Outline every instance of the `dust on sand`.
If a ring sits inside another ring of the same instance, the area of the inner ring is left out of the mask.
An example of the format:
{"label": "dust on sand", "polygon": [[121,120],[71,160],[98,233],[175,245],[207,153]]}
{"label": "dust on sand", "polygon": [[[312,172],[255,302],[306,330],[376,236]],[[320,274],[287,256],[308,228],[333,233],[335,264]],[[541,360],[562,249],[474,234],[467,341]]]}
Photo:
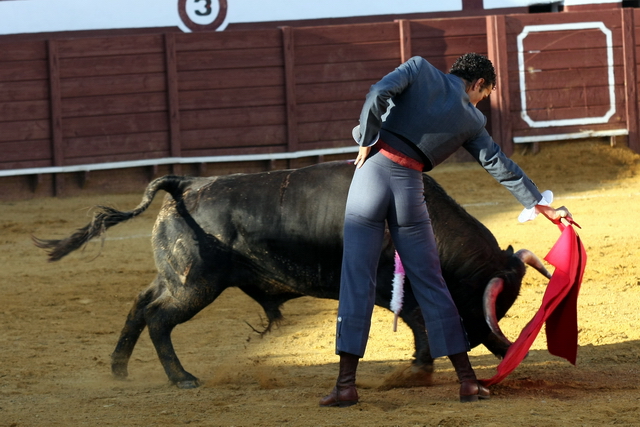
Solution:
{"label": "dust on sand", "polygon": [[[109,358],[134,297],[153,279],[155,273],[149,238],[161,196],[141,218],[111,229],[103,246],[97,242],[59,262],[47,264],[44,253],[31,244],[30,235],[59,239],[88,221],[88,208],[103,203],[127,210],[138,204],[141,194],[60,199],[50,198],[0,204],[0,361],[0,426],[64,426],[219,425],[268,426],[283,425],[574,426],[640,425],[640,268],[638,262],[640,219],[640,156],[623,147],[611,147],[601,140],[546,144],[537,155],[514,154],[514,158],[541,188],[555,191],[554,206],[567,205],[582,228],[579,232],[589,257],[579,300],[579,346],[577,367],[547,353],[543,328],[528,357],[505,381],[492,387],[492,400],[475,404],[458,404],[455,374],[447,360],[437,360],[433,386],[384,390],[385,380],[408,365],[413,349],[412,335],[403,324],[393,333],[391,312],[375,309],[370,343],[357,375],[362,403],[346,409],[318,408],[318,401],[334,384],[337,371],[333,332],[337,301],[303,298],[289,302],[283,308],[285,323],[261,339],[246,324],[258,325],[262,322],[260,306],[236,289],[230,289],[200,314],[174,331],[174,345],[185,367],[204,382],[197,390],[179,390],[169,384],[146,333],[140,339],[129,366],[130,378],[122,382],[111,377]],[[495,234],[502,247],[527,248],[544,257],[559,235],[558,229],[543,218],[522,225],[515,220],[521,208],[510,195],[476,164],[444,164],[431,173],[450,194]],[[521,296],[500,325],[513,340],[538,309],[547,281],[530,268],[524,280]],[[492,377],[498,362],[485,348],[475,348],[470,357],[481,378]]]}

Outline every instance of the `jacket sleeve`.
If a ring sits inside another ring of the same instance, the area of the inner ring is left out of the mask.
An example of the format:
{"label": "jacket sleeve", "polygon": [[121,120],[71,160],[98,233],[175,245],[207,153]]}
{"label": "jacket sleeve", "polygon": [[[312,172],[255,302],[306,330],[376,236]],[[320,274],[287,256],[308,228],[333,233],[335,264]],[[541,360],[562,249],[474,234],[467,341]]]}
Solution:
{"label": "jacket sleeve", "polygon": [[377,137],[382,125],[382,117],[388,109],[390,99],[404,90],[412,83],[417,76],[422,65],[426,61],[422,58],[418,57],[413,57],[388,74],[372,86],[367,96],[360,115],[360,137],[355,139],[360,146],[371,146],[377,141]]}
{"label": "jacket sleeve", "polygon": [[463,146],[478,162],[484,169],[488,172],[502,185],[513,194],[514,197],[526,208],[531,208],[538,204],[542,199],[542,195],[535,184],[518,165],[506,156],[484,128],[475,137],[466,142]]}

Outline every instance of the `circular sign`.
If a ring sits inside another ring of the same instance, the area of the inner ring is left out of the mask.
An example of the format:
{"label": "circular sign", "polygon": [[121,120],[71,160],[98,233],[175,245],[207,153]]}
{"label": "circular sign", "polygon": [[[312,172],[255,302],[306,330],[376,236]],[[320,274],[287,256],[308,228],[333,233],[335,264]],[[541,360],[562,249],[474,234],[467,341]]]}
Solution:
{"label": "circular sign", "polygon": [[[218,12],[214,19],[208,23],[199,23],[209,21],[212,14],[212,0],[180,0],[178,2],[178,9],[179,15],[184,25],[192,31],[213,31],[220,27],[226,18],[227,12],[227,0],[217,0],[219,5]],[[195,20],[189,15],[195,14]],[[188,1],[190,4],[186,5]]]}

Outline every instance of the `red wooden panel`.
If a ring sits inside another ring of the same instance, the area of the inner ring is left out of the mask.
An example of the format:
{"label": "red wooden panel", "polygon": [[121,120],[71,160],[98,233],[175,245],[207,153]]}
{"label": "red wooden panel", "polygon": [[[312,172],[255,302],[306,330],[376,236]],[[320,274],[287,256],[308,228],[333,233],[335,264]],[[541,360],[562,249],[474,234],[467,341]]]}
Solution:
{"label": "red wooden panel", "polygon": [[117,36],[94,38],[83,38],[59,40],[59,54],[61,58],[92,57],[122,55],[135,55],[153,53],[162,53],[164,50],[164,43],[162,35],[129,35],[127,36]]}
{"label": "red wooden panel", "polygon": [[146,112],[167,111],[167,97],[165,93],[137,93],[120,95],[66,98],[62,106],[62,113],[63,117],[85,117],[109,115],[125,114]]}
{"label": "red wooden panel", "polygon": [[[528,25],[539,25],[562,24],[576,22],[604,22],[608,29],[619,29],[621,26],[621,13],[620,9],[613,9],[611,10],[586,12],[566,13],[555,13],[533,14],[511,15],[506,21],[506,31],[509,37],[521,33],[523,26]],[[613,44],[621,46],[621,34],[619,39]]]}
{"label": "red wooden panel", "polygon": [[[50,157],[45,159],[35,160],[30,160],[9,162],[4,162],[0,156],[0,170],[5,170],[20,169],[42,167],[48,167],[52,166]],[[0,180],[5,182],[12,179],[23,179],[26,177],[19,176],[15,177],[4,177],[0,179]],[[0,199],[5,200],[5,196],[7,195],[4,188],[0,192]],[[15,188],[9,187],[6,191],[11,191]],[[48,195],[46,196],[51,196],[52,194]]]}
{"label": "red wooden panel", "polygon": [[0,63],[0,82],[15,81],[42,80],[48,78],[48,66],[47,60],[34,60],[30,61],[18,61],[4,62]]}
{"label": "red wooden panel", "polygon": [[7,141],[20,141],[46,139],[50,137],[50,125],[49,120],[29,120],[27,121],[20,121],[4,122],[0,123],[0,142]]}
{"label": "red wooden panel", "polygon": [[[311,150],[331,148],[337,148],[353,146],[354,142],[351,138],[340,138],[342,139],[316,141],[301,143],[300,148],[301,151],[306,150]],[[347,153],[341,154],[328,156],[324,156],[324,161],[335,160],[355,160],[357,153]]]}
{"label": "red wooden panel", "polygon": [[92,76],[90,77],[112,75],[137,74],[165,72],[165,60],[163,54],[140,54],[142,55],[82,58],[60,59],[60,66],[61,78],[74,78],[86,76]]}
{"label": "red wooden panel", "polygon": [[63,134],[64,138],[95,136],[104,135],[116,135],[120,134],[164,131],[168,131],[168,118],[166,112],[159,112],[155,113],[143,113],[112,116],[81,118],[65,118],[63,125]]}
{"label": "red wooden panel", "polygon": [[282,52],[281,48],[258,48],[252,49],[218,51],[177,52],[177,64],[178,72],[184,71],[217,69],[242,68],[282,67],[283,63]]}
{"label": "red wooden panel", "polygon": [[301,144],[311,142],[315,142],[351,139],[350,144],[355,144],[351,137],[352,128],[358,123],[357,117],[348,120],[334,121],[330,123],[323,122],[305,123],[299,125],[299,139]]}
{"label": "red wooden panel", "polygon": [[445,38],[458,36],[471,35],[477,35],[480,37],[486,37],[486,19],[483,15],[482,17],[451,18],[443,19],[415,20],[411,20],[411,33],[412,41],[423,38]]}
{"label": "red wooden panel", "polygon": [[400,63],[399,41],[394,41],[363,44],[328,45],[324,46],[317,46],[312,49],[296,49],[295,60],[295,65],[318,64],[335,63],[344,62],[348,63],[360,61],[392,59]]}
{"label": "red wooden panel", "polygon": [[22,101],[33,100],[47,100],[49,95],[48,82],[45,80],[35,80],[31,81],[11,82],[0,82],[0,102]]}
{"label": "red wooden panel", "polygon": [[264,67],[262,68],[246,68],[224,69],[197,71],[183,71],[178,74],[178,86],[180,90],[201,90],[231,88],[240,88],[256,86],[274,86],[283,85],[284,81],[284,71],[282,67]]}
{"label": "red wooden panel", "polygon": [[137,93],[160,92],[166,90],[166,76],[162,73],[149,73],[147,74],[133,74],[122,75],[77,77],[70,79],[65,79],[61,81],[61,90],[63,98],[83,96],[111,95],[116,94]]}
{"label": "red wooden panel", "polygon": [[[608,69],[605,67],[596,67],[592,68],[572,68],[553,70],[546,70],[543,72],[531,71],[526,73],[526,88],[533,90],[544,88],[548,90],[576,87],[584,87],[596,82],[608,84]],[[509,86],[513,89],[519,89],[519,74],[517,69],[509,69]],[[624,70],[622,66],[614,66],[614,77],[617,84],[621,84],[624,80]]]}
{"label": "red wooden panel", "polygon": [[[138,153],[143,155],[139,158],[146,158],[145,153],[152,152],[162,152],[169,155],[169,147],[168,134],[165,132],[153,132],[145,133],[75,138],[65,138],[64,145],[65,159],[80,158],[89,158],[114,155]],[[88,163],[94,163],[97,161],[93,160]]]}
{"label": "red wooden panel", "polygon": [[240,108],[208,109],[191,110],[181,112],[181,127],[183,130],[206,129],[212,129],[224,127],[250,127],[262,125],[285,125],[287,121],[286,115],[286,111],[283,105],[278,106],[268,106],[262,107]]}
{"label": "red wooden panel", "polygon": [[439,69],[446,72],[460,55],[470,52],[474,52],[485,55],[487,54],[487,41],[482,38],[476,38],[467,42],[463,40],[453,40],[444,44],[437,41],[426,44],[418,40],[413,41],[413,55],[421,56]]}
{"label": "red wooden panel", "polygon": [[312,122],[323,122],[328,124],[338,120],[344,120],[350,118],[354,121],[353,126],[357,124],[366,94],[363,94],[360,100],[339,101],[328,103],[303,104],[298,106],[298,115],[299,123]]}
{"label": "red wooden panel", "polygon": [[[538,70],[548,70],[568,68],[575,68],[606,67],[608,64],[606,50],[604,49],[556,51],[544,51],[533,53],[524,53],[524,60],[525,69]],[[622,52],[622,48],[614,48],[613,51],[614,58],[621,58]]]}
{"label": "red wooden panel", "polygon": [[[578,105],[570,107],[557,107],[546,109],[536,109],[528,110],[528,115],[535,121],[539,121],[560,120],[582,118],[601,117],[605,115],[609,109],[608,105]],[[624,104],[619,104],[616,110],[618,114],[614,114],[611,118],[608,123],[621,123],[626,120],[624,108]]]}
{"label": "red wooden panel", "polygon": [[34,140],[18,141],[4,142],[0,143],[0,164],[3,164],[11,162],[24,162],[38,160],[45,160],[49,163],[52,155],[50,141],[47,139],[42,139],[40,140]]}
{"label": "red wooden panel", "polygon": [[285,126],[271,125],[273,126],[258,126],[195,130],[181,131],[181,137],[182,147],[184,151],[198,149],[229,147],[252,147],[281,145],[286,144],[287,131]]}
{"label": "red wooden panel", "polygon": [[193,51],[228,50],[237,50],[276,47],[281,47],[282,43],[281,29],[270,29],[268,30],[240,31],[216,32],[203,32],[195,34],[176,34],[176,48],[178,52]]}
{"label": "red wooden panel", "polygon": [[395,58],[390,60],[370,61],[363,62],[359,61],[350,63],[331,63],[307,65],[298,65],[295,69],[295,78],[296,84],[303,84],[321,82],[340,82],[358,80],[365,80],[374,83],[393,70],[400,64]]}
{"label": "red wooden panel", "polygon": [[348,100],[363,100],[368,92],[370,87],[373,82],[369,81],[354,81],[350,82],[324,83],[302,85],[298,85],[297,90],[297,101],[299,105],[306,103],[329,102],[334,102]]}
{"label": "red wooden panel", "polygon": [[[581,29],[579,30],[547,31],[541,32],[531,32],[525,37],[523,42],[527,50],[561,51],[574,50],[607,48],[607,44],[605,34],[599,29]],[[612,43],[616,47],[622,44]]]}
{"label": "red wooden panel", "polygon": [[272,105],[284,105],[284,87],[260,87],[256,88],[246,88],[192,91],[180,91],[180,107],[181,111],[187,110],[244,107],[250,107]]}
{"label": "red wooden panel", "polygon": [[46,42],[42,41],[38,41],[36,42],[6,42],[0,43],[0,62],[11,61],[47,60],[47,51]]}
{"label": "red wooden panel", "polygon": [[392,41],[399,45],[399,28],[397,23],[393,22],[383,23],[313,27],[294,28],[294,43],[296,48],[312,46],[322,46],[342,44],[361,44]]}
{"label": "red wooden panel", "polygon": [[[249,146],[240,148],[220,147],[202,148],[186,150],[183,149],[183,157],[219,156],[236,155],[261,154],[270,153],[285,153],[287,150],[284,144],[268,146],[257,146],[253,147]],[[212,163],[207,166],[207,174],[212,174],[211,170],[220,170],[224,173],[233,173],[245,171],[255,162],[239,161],[237,162]],[[264,161],[255,161],[261,165],[260,171],[264,171],[266,164]],[[188,167],[188,165],[183,165],[183,167]],[[217,175],[217,172],[212,173]]]}
{"label": "red wooden panel", "polygon": [[[101,156],[82,156],[69,159],[66,163],[68,165],[78,165],[128,161],[133,161],[143,159],[151,159],[164,158],[169,156],[168,151],[148,151],[143,153],[117,153]],[[128,178],[125,177],[134,169],[128,168],[117,171],[111,171],[111,174],[115,176],[114,182],[126,183]],[[91,173],[92,175],[100,172],[96,171]]]}
{"label": "red wooden panel", "polygon": [[[610,105],[610,99],[609,86],[595,86],[548,90],[526,91],[527,110],[533,110],[543,108],[552,108],[571,107],[588,105],[595,106]],[[624,100],[624,86],[614,86],[615,99]]]}
{"label": "red wooden panel", "polygon": [[425,57],[429,56],[444,57],[442,56],[458,57],[463,54],[470,52],[483,53],[487,51],[487,43],[485,38],[476,36],[465,36],[463,37],[452,37],[436,39],[412,39],[412,54]]}
{"label": "red wooden panel", "polygon": [[47,119],[49,116],[49,100],[36,100],[34,101],[4,102],[0,104],[0,122],[7,122],[25,120],[30,120]]}
{"label": "red wooden panel", "polygon": [[530,128],[522,129],[514,128],[514,137],[540,136],[549,135],[555,135],[570,134],[585,131],[583,130],[594,131],[618,130],[625,127],[624,126],[623,122],[615,122],[601,125],[597,124],[591,124],[586,130],[584,127],[576,126],[562,126],[550,128]]}

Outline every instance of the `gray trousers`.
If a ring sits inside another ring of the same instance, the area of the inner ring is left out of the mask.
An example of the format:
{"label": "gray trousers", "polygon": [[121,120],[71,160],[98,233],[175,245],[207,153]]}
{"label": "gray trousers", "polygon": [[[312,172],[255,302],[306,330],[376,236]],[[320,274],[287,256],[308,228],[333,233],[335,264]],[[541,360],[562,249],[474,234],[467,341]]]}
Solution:
{"label": "gray trousers", "polygon": [[431,356],[437,357],[469,351],[469,345],[461,319],[442,276],[436,244],[423,193],[424,186],[421,172],[398,165],[379,153],[375,153],[356,171],[351,184],[347,201],[344,228],[344,252],[342,266],[336,340],[336,353],[344,352],[364,356],[370,329],[372,312],[375,300],[376,274],[383,241],[386,219],[395,247],[399,254],[424,318],[429,340]]}

